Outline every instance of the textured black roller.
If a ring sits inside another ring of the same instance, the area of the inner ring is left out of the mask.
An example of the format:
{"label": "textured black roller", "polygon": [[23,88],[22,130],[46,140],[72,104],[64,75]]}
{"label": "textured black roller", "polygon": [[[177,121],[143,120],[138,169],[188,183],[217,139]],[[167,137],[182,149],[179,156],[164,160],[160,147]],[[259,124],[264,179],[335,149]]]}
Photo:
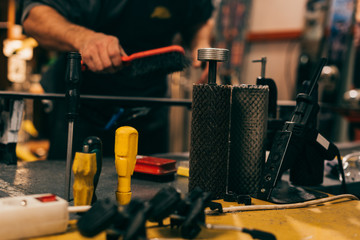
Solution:
{"label": "textured black roller", "polygon": [[193,190],[197,185],[205,191],[213,192],[213,199],[222,199],[226,191],[227,173],[227,164],[229,153],[229,136],[230,114],[230,108],[231,86],[211,85],[194,85],[193,90],[192,122],[191,125],[191,138],[189,176],[189,191]]}
{"label": "textured black roller", "polygon": [[232,97],[231,122],[231,142],[229,162],[228,183],[228,190],[238,194],[249,194],[256,193],[260,182],[261,172],[265,159],[265,147],[264,142],[266,135],[268,104],[268,97],[269,91],[268,86],[250,85],[233,86]]}

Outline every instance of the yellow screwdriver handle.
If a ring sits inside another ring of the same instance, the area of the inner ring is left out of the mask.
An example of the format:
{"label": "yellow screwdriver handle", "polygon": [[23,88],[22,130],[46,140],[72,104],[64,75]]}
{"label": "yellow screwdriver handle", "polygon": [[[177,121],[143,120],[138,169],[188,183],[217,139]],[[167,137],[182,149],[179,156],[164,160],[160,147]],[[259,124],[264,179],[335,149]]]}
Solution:
{"label": "yellow screwdriver handle", "polygon": [[76,152],[72,168],[74,173],[73,195],[74,197],[74,206],[86,205],[90,205],[93,197],[94,187],[94,177],[96,173],[97,169],[96,158],[96,153],[88,153]]}
{"label": "yellow screwdriver handle", "polygon": [[124,126],[117,129],[115,135],[115,165],[118,177],[118,182],[116,194],[116,199],[120,205],[125,205],[129,203],[131,199],[131,175],[133,175],[134,170],[136,162],[137,151],[138,145],[138,133],[136,129],[128,126]]}

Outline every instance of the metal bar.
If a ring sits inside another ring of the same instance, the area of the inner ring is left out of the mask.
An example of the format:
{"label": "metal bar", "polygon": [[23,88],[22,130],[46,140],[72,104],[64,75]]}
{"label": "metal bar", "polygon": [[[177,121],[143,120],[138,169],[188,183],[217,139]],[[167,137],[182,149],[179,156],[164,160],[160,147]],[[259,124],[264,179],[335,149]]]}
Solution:
{"label": "metal bar", "polygon": [[[93,101],[109,101],[118,102],[124,105],[131,106],[137,105],[137,106],[141,105],[146,106],[160,105],[183,106],[191,108],[192,100],[184,99],[162,98],[140,97],[126,97],[116,96],[94,95],[80,95],[80,100]],[[65,100],[65,94],[54,93],[50,93],[38,94],[18,92],[8,91],[0,91],[0,98],[23,98],[36,99],[61,100]]]}
{"label": "metal bar", "polygon": [[209,63],[208,84],[211,85],[216,85],[216,81],[217,67],[217,62],[212,60],[210,60]]}
{"label": "metal bar", "polygon": [[262,58],[258,60],[254,60],[251,62],[257,63],[255,62],[260,62],[261,64],[261,78],[265,78],[266,65],[267,59],[266,57],[262,57]]}
{"label": "metal bar", "polygon": [[70,201],[70,193],[71,177],[72,153],[73,137],[74,121],[69,121],[68,128],[68,138],[66,163],[65,182],[65,199],[68,201]]}

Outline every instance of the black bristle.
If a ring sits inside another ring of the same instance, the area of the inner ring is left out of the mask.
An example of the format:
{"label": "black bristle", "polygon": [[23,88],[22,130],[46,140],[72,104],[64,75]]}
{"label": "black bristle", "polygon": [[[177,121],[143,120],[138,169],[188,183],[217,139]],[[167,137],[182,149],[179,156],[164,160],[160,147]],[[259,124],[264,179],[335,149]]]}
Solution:
{"label": "black bristle", "polygon": [[174,51],[174,52],[165,53],[151,56],[138,59],[132,61],[129,66],[124,69],[131,77],[141,77],[154,75],[158,76],[159,75],[166,75],[171,73],[178,72],[184,70],[184,68],[188,67],[191,63],[190,59],[183,55],[182,53]]}

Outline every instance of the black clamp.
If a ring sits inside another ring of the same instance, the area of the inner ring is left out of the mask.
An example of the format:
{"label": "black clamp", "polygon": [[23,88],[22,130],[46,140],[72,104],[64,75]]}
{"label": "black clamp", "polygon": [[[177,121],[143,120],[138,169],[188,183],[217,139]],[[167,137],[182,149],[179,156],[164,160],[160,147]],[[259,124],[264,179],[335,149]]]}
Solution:
{"label": "black clamp", "polygon": [[250,195],[239,195],[232,192],[228,192],[224,197],[224,201],[229,202],[237,202],[239,204],[251,205],[252,203],[252,201]]}
{"label": "black clamp", "polygon": [[223,212],[221,203],[211,202],[211,193],[207,192],[203,192],[200,188],[197,187],[187,195],[185,199],[179,204],[176,212],[170,216],[171,227],[179,227],[183,238],[190,239],[195,238],[199,234],[201,230],[200,226],[205,225],[205,208],[209,206],[211,210],[217,210],[221,213]]}
{"label": "black clamp", "polygon": [[146,239],[146,230],[145,225],[146,221],[157,222],[161,227],[163,224],[163,220],[170,216],[171,226],[180,228],[182,237],[190,239],[196,237],[201,230],[200,226],[205,224],[205,208],[210,206],[210,209],[222,212],[222,204],[211,202],[211,194],[204,192],[200,189],[195,189],[188,194],[186,198],[182,200],[179,192],[172,187],[162,188],[151,200],[145,202],[138,199],[134,199],[126,206],[119,207],[117,203],[108,199],[97,201],[89,211],[82,215],[77,224],[78,229],[83,236],[92,237],[107,229],[108,238],[118,239],[121,235],[124,240]]}

